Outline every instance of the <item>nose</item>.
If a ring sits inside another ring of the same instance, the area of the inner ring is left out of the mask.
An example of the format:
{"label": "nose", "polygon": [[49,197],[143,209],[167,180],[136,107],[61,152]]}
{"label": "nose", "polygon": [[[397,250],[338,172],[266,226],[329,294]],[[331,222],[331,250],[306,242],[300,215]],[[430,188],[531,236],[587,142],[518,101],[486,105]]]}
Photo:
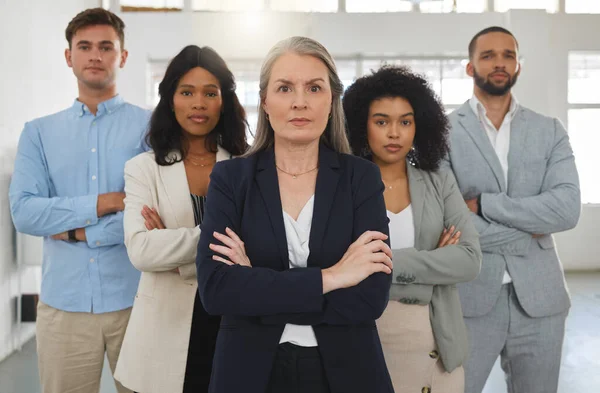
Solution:
{"label": "nose", "polygon": [[192,105],[192,109],[197,110],[204,110],[207,108],[204,95],[199,95],[198,99],[195,100]]}
{"label": "nose", "polygon": [[294,97],[294,100],[292,104],[292,108],[295,110],[303,109],[307,109],[308,105],[305,92],[303,91],[297,91]]}
{"label": "nose", "polygon": [[387,131],[388,131],[387,134],[388,138],[393,139],[398,139],[400,136],[400,129],[399,125],[395,122],[392,122],[388,128]]}
{"label": "nose", "polygon": [[90,60],[91,62],[100,61],[102,60],[101,52],[98,47],[93,47],[91,50],[91,55]]}

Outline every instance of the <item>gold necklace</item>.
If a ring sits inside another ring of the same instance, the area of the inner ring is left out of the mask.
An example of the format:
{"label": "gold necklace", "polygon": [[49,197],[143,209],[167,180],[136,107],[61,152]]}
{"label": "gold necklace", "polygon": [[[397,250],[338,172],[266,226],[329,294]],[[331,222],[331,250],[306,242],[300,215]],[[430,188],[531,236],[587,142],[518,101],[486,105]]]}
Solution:
{"label": "gold necklace", "polygon": [[293,179],[295,179],[300,176],[311,172],[316,170],[317,168],[318,170],[318,165],[314,168],[304,172],[298,173],[291,173],[286,171],[281,168],[276,164],[276,168],[286,174],[292,176]]}
{"label": "gold necklace", "polygon": [[192,160],[191,158],[187,157],[185,160],[191,163],[192,165],[200,167],[205,167],[213,165],[217,161],[213,161],[208,163],[199,163]]}

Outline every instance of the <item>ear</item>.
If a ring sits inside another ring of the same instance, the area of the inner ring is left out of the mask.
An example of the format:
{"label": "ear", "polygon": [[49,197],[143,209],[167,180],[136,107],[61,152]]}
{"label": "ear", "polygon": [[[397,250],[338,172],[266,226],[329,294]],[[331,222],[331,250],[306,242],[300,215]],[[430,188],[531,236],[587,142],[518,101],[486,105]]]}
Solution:
{"label": "ear", "polygon": [[73,67],[71,57],[71,50],[67,48],[66,50],[65,48],[65,58],[67,65],[71,68]]}
{"label": "ear", "polygon": [[128,51],[124,49],[124,50],[121,51],[121,60],[119,66],[121,68],[123,68],[125,66],[128,56]]}
{"label": "ear", "polygon": [[262,99],[264,100],[261,100],[261,106],[264,111],[268,116],[269,112],[268,106],[266,102],[266,99]]}
{"label": "ear", "polygon": [[474,77],[474,67],[471,61],[469,61],[466,66],[466,72],[468,76],[473,77]]}
{"label": "ear", "polygon": [[517,62],[517,64],[515,76],[519,76],[522,68],[521,62]]}

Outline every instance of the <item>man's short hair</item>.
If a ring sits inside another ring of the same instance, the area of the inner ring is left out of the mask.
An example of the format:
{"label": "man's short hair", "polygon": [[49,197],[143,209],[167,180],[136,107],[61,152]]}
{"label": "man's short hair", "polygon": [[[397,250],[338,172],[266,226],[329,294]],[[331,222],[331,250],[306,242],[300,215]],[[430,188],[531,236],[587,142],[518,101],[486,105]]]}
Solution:
{"label": "man's short hair", "polygon": [[502,27],[496,26],[491,26],[480,31],[472,38],[470,42],[468,47],[469,59],[471,59],[475,52],[476,42],[479,37],[491,33],[498,32],[510,35],[515,41],[518,50],[519,45],[517,40],[512,33],[508,30]]}
{"label": "man's short hair", "polygon": [[124,33],[125,25],[121,18],[109,11],[102,8],[92,8],[81,12],[78,14],[71,20],[66,29],[65,36],[71,49],[72,39],[78,30],[91,26],[102,25],[107,25],[113,27],[119,37],[121,48],[124,48]]}

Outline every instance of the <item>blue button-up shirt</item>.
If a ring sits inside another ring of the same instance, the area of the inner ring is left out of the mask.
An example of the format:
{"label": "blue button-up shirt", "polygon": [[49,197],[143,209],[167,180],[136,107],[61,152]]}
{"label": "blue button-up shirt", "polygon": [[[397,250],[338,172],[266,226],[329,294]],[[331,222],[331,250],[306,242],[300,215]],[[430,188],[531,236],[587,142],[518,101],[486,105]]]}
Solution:
{"label": "blue button-up shirt", "polygon": [[[20,138],[9,194],[13,221],[19,232],[44,237],[42,270],[41,301],[63,311],[103,313],[125,309],[132,306],[140,275],[129,260],[124,243],[122,212],[97,218],[97,200],[99,194],[124,191],[124,165],[126,161],[147,149],[144,140],[151,112],[125,102],[119,95],[99,105],[95,116],[84,104],[76,100],[72,107],[61,112],[26,123]],[[74,243],[50,239],[50,236],[76,228],[85,228],[87,241]]]}

